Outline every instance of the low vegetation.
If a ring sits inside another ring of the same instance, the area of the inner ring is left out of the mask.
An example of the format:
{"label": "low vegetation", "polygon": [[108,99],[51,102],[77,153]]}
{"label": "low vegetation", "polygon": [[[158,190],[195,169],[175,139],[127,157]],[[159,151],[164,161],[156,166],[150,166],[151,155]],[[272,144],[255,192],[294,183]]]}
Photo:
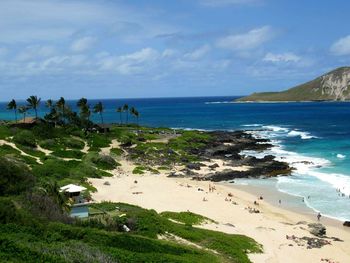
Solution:
{"label": "low vegetation", "polygon": [[[131,115],[138,122],[139,114],[135,108],[127,105],[118,108],[116,113],[125,118],[125,124],[112,126],[109,133],[98,133],[90,119],[91,111],[85,98],[78,101],[79,113],[72,112],[62,97],[55,103],[49,99],[46,104],[49,110],[43,121],[31,126],[13,123],[0,125],[0,259],[5,262],[241,262],[250,262],[246,254],[260,252],[261,248],[255,241],[245,236],[233,235],[198,228],[194,226],[214,221],[190,212],[175,213],[171,212],[160,213],[128,204],[104,202],[90,206],[90,217],[86,219],[76,219],[69,217],[69,208],[66,197],[58,190],[60,186],[73,183],[86,187],[85,197],[89,198],[96,189],[88,183],[88,178],[99,178],[112,176],[111,171],[119,166],[118,158],[129,158],[138,164],[132,173],[141,174],[146,172],[157,173],[161,170],[169,170],[173,164],[185,164],[198,160],[195,152],[212,139],[208,134],[191,131],[178,131],[175,135],[172,130],[165,128],[149,128],[127,123]],[[37,114],[37,108],[41,99],[31,95],[26,109],[20,109],[24,117],[29,107]],[[99,102],[93,109],[103,122],[103,105]],[[16,101],[11,101],[8,108],[17,112]],[[177,238],[185,240],[187,244],[177,242]],[[116,140],[119,146],[113,145]]]}

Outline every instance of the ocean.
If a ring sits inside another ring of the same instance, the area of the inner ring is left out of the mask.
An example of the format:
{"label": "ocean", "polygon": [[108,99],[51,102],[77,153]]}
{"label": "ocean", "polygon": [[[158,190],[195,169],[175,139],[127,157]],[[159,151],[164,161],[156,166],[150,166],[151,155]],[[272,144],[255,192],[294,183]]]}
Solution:
{"label": "ocean", "polygon": [[[273,154],[279,159],[290,163],[295,169],[292,176],[265,180],[242,180],[238,183],[247,184],[269,184],[282,192],[305,198],[305,204],[316,211],[328,216],[342,220],[350,220],[350,103],[342,102],[266,103],[231,103],[236,97],[200,97],[196,98],[163,98],[141,99],[115,99],[102,100],[105,107],[104,118],[106,122],[119,122],[119,113],[116,112],[116,108],[126,103],[137,108],[140,113],[140,125],[193,129],[214,130],[233,130],[240,129],[249,130],[254,136],[270,138],[275,146],[269,151],[262,153],[251,152],[247,153],[259,157],[268,154]],[[6,109],[6,103],[0,103],[0,119],[14,119],[14,114]],[[40,116],[45,114],[46,109],[42,106],[39,111]],[[77,101],[66,102],[74,108]],[[90,100],[91,106],[98,101]],[[99,122],[99,116],[95,115],[94,119]]]}

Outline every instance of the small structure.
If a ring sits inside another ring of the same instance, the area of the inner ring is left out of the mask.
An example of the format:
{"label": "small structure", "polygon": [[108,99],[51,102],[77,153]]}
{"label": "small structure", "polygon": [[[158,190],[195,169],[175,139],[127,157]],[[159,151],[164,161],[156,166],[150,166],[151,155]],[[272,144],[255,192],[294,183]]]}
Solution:
{"label": "small structure", "polygon": [[13,127],[26,128],[31,128],[39,124],[46,123],[46,121],[40,118],[31,117],[27,117],[24,119],[18,120],[18,122],[9,124]]}
{"label": "small structure", "polygon": [[94,130],[98,132],[99,133],[109,133],[112,126],[113,125],[107,124],[94,124],[93,129]]}
{"label": "small structure", "polygon": [[60,191],[65,193],[64,194],[69,198],[71,205],[71,216],[74,217],[79,217],[81,218],[88,217],[89,213],[88,212],[88,207],[89,203],[86,199],[85,200],[81,194],[83,192],[87,189],[84,187],[72,184],[70,184],[60,188]]}

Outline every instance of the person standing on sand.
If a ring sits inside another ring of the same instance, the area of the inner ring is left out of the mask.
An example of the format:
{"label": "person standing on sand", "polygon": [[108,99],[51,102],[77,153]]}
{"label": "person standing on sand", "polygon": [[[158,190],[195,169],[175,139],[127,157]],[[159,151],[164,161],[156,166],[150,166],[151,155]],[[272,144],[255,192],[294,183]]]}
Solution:
{"label": "person standing on sand", "polygon": [[317,220],[320,221],[321,215],[320,211],[317,215]]}
{"label": "person standing on sand", "polygon": [[279,204],[281,204],[281,200],[279,200]]}

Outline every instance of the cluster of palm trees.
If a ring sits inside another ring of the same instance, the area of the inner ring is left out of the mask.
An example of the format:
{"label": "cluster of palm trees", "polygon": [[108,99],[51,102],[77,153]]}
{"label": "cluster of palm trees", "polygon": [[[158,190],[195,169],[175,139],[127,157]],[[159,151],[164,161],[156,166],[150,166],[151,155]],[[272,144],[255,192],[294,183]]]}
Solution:
{"label": "cluster of palm trees", "polygon": [[[46,114],[44,118],[48,121],[53,122],[56,126],[58,122],[59,123],[66,124],[67,122],[71,124],[76,124],[85,127],[89,127],[92,123],[90,120],[91,112],[99,114],[102,125],[104,122],[103,114],[104,110],[104,106],[101,101],[94,105],[91,111],[87,98],[82,98],[78,100],[77,105],[79,110],[79,114],[71,110],[71,109],[66,103],[65,99],[62,97],[55,102],[53,100],[49,99],[45,102],[45,106],[49,109],[49,113]],[[30,110],[34,110],[35,114],[35,118],[38,118],[38,112],[37,112],[41,102],[41,99],[36,96],[31,96],[26,100],[27,104],[25,105],[18,106],[16,101],[13,99],[7,104],[7,109],[14,111],[16,123],[18,121],[17,114],[18,113],[22,114],[25,123],[27,111]],[[129,114],[137,119],[137,124],[140,115],[134,106],[129,108],[129,104],[125,104],[121,107],[118,107],[116,111],[120,114],[120,124],[124,123],[123,122],[122,115],[126,115],[125,121],[126,125],[129,121]]]}
{"label": "cluster of palm trees", "polygon": [[135,107],[130,107],[130,109],[128,104],[124,104],[124,105],[117,108],[116,111],[117,112],[119,113],[120,119],[120,124],[123,124],[123,120],[122,116],[124,112],[126,116],[125,121],[125,123],[128,124],[129,118],[129,112],[130,114],[130,115],[136,118],[138,125],[138,122],[140,115],[138,111],[137,111]]}
{"label": "cluster of palm trees", "polygon": [[13,99],[9,102],[7,108],[10,110],[14,110],[16,123],[17,121],[17,112],[23,115],[24,122],[25,122],[26,116],[28,110],[32,109],[35,111],[35,115],[37,119],[37,110],[40,104],[41,99],[36,96],[31,96],[25,101],[27,101],[27,105],[24,105],[18,106],[16,101]]}

